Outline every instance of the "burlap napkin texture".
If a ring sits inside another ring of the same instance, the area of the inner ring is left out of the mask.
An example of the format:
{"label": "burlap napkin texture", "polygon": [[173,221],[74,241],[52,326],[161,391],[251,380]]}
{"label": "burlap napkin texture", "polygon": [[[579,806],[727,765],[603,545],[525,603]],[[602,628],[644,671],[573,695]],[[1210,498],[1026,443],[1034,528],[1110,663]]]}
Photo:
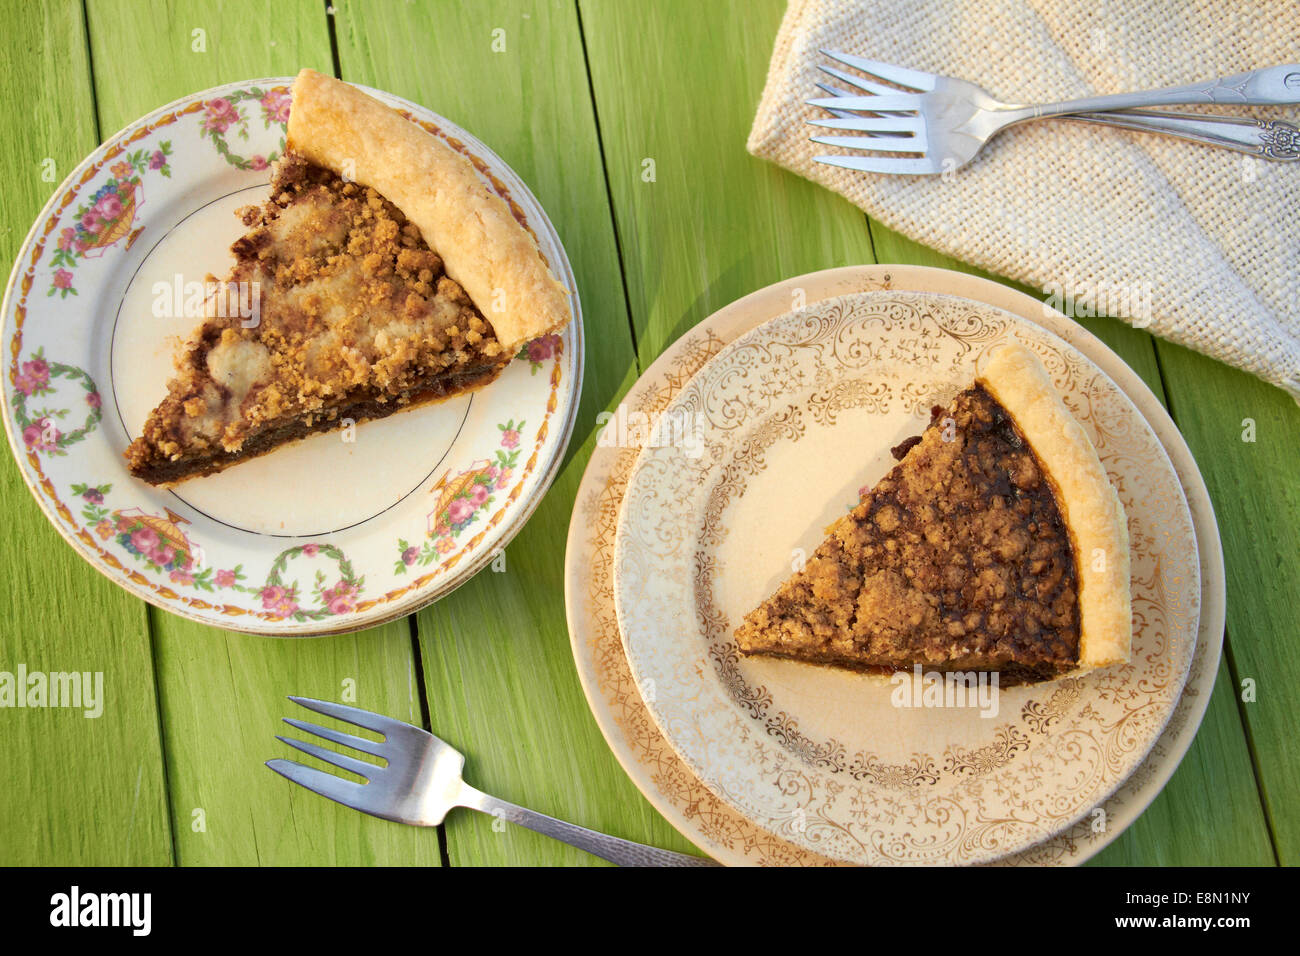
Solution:
{"label": "burlap napkin texture", "polygon": [[[1213,0],[791,0],[779,32],[762,98],[747,149],[845,196],[878,221],[948,255],[1041,290],[1080,315],[1108,312],[1277,384],[1300,401],[1300,163],[1275,163],[1157,135],[1115,130],[1056,118],[1004,130],[971,164],[945,176],[892,176],[849,171],[812,162],[815,155],[838,150],[810,142],[805,119],[830,115],[806,104],[819,80],[845,85],[820,73],[822,47],[966,79],[1009,103],[1047,103],[1089,95],[1151,89],[1300,61],[1300,8],[1295,0],[1227,4]],[[1300,107],[1197,107],[1178,108],[1298,121]]]}

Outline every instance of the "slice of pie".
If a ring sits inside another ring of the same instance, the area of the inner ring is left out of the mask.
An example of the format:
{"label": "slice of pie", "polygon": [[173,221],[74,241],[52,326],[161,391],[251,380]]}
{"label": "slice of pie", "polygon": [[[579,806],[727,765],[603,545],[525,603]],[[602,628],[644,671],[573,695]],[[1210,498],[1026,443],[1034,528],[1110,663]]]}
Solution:
{"label": "slice of pie", "polygon": [[526,341],[562,329],[570,318],[568,295],[549,269],[534,239],[501,198],[484,185],[468,159],[396,112],[345,83],[305,69],[295,81],[285,154],[273,170],[271,197],[263,206],[239,210],[248,232],[231,246],[236,262],[228,278],[207,302],[204,319],[177,359],[178,371],[126,455],[132,475],[162,486],[219,471],[310,434],[388,415],[483,386],[494,380]]}
{"label": "slice of pie", "polygon": [[885,672],[922,666],[926,671],[996,671],[1002,685],[1047,680],[1128,660],[1130,645],[1129,545],[1124,511],[1085,432],[1064,406],[1037,357],[1020,345],[1005,345],[992,354],[984,372],[945,409],[937,408],[925,433],[895,450],[902,459],[851,511],[827,528],[828,536],[803,567],[745,619],[734,635],[742,655],[766,655],[857,670]]}

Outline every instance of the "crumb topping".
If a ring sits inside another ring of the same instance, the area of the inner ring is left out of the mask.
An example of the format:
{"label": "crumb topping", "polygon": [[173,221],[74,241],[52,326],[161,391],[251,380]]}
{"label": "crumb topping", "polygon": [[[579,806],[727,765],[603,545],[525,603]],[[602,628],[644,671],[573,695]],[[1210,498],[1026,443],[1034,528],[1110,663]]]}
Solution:
{"label": "crumb topping", "polygon": [[1043,679],[1071,668],[1079,658],[1078,584],[1073,547],[1050,480],[1007,412],[978,384],[960,393],[946,412],[940,408],[919,441],[898,446],[904,458],[848,515],[836,522],[803,571],[784,583],[775,595],[748,616],[735,636],[742,651],[868,667],[909,667],[916,662],[934,669],[1002,670],[1014,679]]}
{"label": "crumb topping", "polygon": [[[291,416],[311,424],[334,417],[360,395],[369,406],[402,406],[437,376],[470,378],[509,360],[486,319],[456,282],[446,275],[439,255],[428,247],[416,226],[374,189],[349,182],[289,151],[274,170],[271,201],[238,211],[249,231],[232,245],[237,264],[208,307],[194,347],[186,351],[167,395],[127,454],[134,470],[159,461],[239,451],[250,438]],[[257,322],[248,315],[251,295],[257,295]]]}

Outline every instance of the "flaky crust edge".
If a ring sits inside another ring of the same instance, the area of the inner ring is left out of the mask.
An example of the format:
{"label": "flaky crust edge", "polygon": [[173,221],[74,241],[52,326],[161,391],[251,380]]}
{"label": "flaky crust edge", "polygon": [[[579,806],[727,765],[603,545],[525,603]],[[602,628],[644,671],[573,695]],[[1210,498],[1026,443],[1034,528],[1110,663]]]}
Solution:
{"label": "flaky crust edge", "polygon": [[571,318],[568,294],[543,259],[533,236],[516,220],[504,200],[486,187],[468,159],[389,107],[348,84],[305,68],[294,81],[287,137],[289,146],[314,163],[377,190],[419,228],[427,244],[442,257],[448,275],[461,285],[492,326],[504,348],[512,352],[531,339],[560,330]]}
{"label": "flaky crust edge", "polygon": [[[1080,635],[1078,672],[1129,661],[1131,650],[1130,541],[1124,509],[1087,435],[1062,402],[1041,362],[1030,350],[1016,343],[998,346],[977,379],[1014,419],[1056,488],[1058,501],[1073,541],[1079,583]],[[1094,558],[1097,548],[1106,556],[1103,569],[1098,571]]]}

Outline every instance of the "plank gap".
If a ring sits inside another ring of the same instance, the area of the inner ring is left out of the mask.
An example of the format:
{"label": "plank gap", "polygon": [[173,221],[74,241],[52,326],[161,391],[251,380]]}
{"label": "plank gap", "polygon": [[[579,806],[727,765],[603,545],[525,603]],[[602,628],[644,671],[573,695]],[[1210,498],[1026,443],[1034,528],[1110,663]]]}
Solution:
{"label": "plank gap", "polygon": [[159,651],[155,633],[154,616],[163,612],[149,604],[144,603],[145,630],[148,642],[154,705],[154,716],[156,721],[159,744],[159,758],[166,820],[173,867],[180,865],[180,855],[177,839],[172,790],[167,754],[167,734],[161,697],[162,689],[158,659]]}
{"label": "plank gap", "polygon": [[[419,639],[418,615],[410,614],[406,619],[408,623],[411,642],[411,647],[417,696],[420,708],[420,717],[422,725],[429,733],[433,733],[431,713],[428,698],[424,668]],[[445,867],[451,867],[444,821],[436,827],[441,865]]]}
{"label": "plank gap", "polygon": [[1170,417],[1181,430],[1174,404],[1170,384],[1165,367],[1158,348],[1155,342],[1155,337],[1148,332],[1147,336],[1150,343],[1165,402],[1166,409]]}
{"label": "plank gap", "polygon": [[873,264],[880,264],[875,244],[874,225],[871,217],[864,213],[871,257]]}
{"label": "plank gap", "polygon": [[80,6],[83,25],[83,34],[85,42],[85,58],[87,66],[91,101],[91,115],[94,128],[94,138],[97,145],[103,143],[103,136],[100,117],[91,33],[90,19],[87,5],[90,0],[82,0]]}
{"label": "plank gap", "polygon": [[342,80],[341,63],[336,28],[336,18],[331,0],[322,0],[326,21],[334,77]]}
{"label": "plank gap", "polygon": [[604,184],[611,220],[629,331],[632,339],[632,355],[638,378],[643,370],[640,355],[638,337],[631,303],[615,201],[610,180],[607,156],[601,126],[599,111],[583,22],[580,0],[573,0],[580,43],[583,54],[583,61],[601,165]]}
{"label": "plank gap", "polygon": [[1240,694],[1241,683],[1237,663],[1229,641],[1229,630],[1225,623],[1223,653],[1232,684],[1232,694],[1242,727],[1255,786],[1260,801],[1264,824],[1267,831],[1276,866],[1282,866],[1279,841],[1261,773],[1260,763],[1250,721],[1246,711],[1246,705]]}

